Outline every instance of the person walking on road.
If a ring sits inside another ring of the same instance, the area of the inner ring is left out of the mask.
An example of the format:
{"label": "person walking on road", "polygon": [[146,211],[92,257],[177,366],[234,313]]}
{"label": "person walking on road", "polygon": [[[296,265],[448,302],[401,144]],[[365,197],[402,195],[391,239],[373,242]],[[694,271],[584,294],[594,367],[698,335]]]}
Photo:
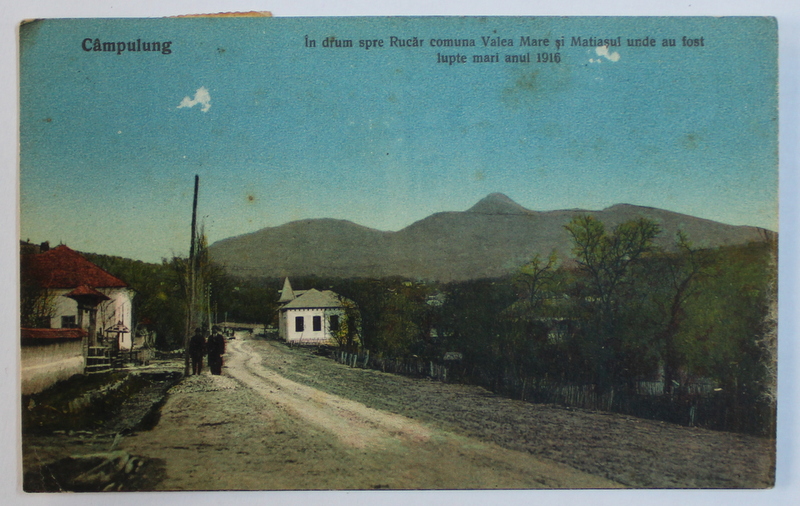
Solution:
{"label": "person walking on road", "polygon": [[192,363],[192,375],[198,375],[202,372],[203,358],[206,353],[206,343],[201,328],[197,328],[189,344],[189,352]]}
{"label": "person walking on road", "polygon": [[208,351],[208,364],[212,374],[215,375],[220,375],[223,363],[222,355],[225,353],[225,340],[218,327],[214,327],[212,335],[209,338],[207,347]]}

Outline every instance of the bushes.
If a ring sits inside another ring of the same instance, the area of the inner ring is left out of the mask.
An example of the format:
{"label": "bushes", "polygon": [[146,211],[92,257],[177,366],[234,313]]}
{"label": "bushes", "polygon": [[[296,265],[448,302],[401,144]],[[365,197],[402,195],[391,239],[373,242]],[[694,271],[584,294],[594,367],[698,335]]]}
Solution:
{"label": "bushes", "polygon": [[[442,311],[446,350],[464,352],[464,368],[470,380],[509,396],[563,402],[580,397],[589,409],[605,403],[614,410],[640,416],[707,425],[712,428],[768,434],[774,432],[775,346],[775,244],[769,240],[708,250],[696,248],[680,233],[672,249],[665,251],[651,246],[658,229],[644,219],[630,222],[608,231],[589,216],[575,219],[568,228],[574,238],[575,262],[567,266],[533,260],[539,271],[552,270],[532,293],[530,283],[519,286],[519,276],[499,280],[458,283],[447,287],[447,300]],[[711,382],[717,389],[705,394],[691,393],[695,382]],[[592,395],[565,397],[559,393],[566,388],[587,389]],[[643,381],[661,386],[649,396],[637,393]]]}

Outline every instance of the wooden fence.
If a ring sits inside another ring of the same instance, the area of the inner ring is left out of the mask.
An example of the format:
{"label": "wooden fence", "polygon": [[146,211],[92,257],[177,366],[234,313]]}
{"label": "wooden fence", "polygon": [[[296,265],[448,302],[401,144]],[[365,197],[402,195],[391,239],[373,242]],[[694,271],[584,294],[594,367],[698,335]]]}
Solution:
{"label": "wooden fence", "polygon": [[417,377],[427,377],[437,381],[447,382],[448,377],[448,367],[431,361],[418,358],[395,358],[371,355],[368,350],[357,353],[350,353],[339,350],[333,350],[332,357],[340,363],[353,367],[374,369],[385,372]]}
{"label": "wooden fence", "polygon": [[370,354],[367,350],[356,353],[350,353],[336,349],[332,349],[325,353],[340,363],[356,368],[368,368],[386,372],[447,382],[477,383],[499,394],[524,401],[600,411],[614,412],[642,418],[655,419],[688,426],[696,426],[720,430],[755,433],[769,436],[774,433],[774,406],[764,401],[738,397],[728,392],[720,392],[711,381],[703,381],[682,385],[676,393],[665,394],[663,381],[641,381],[636,383],[633,389],[620,390],[615,388],[599,389],[594,385],[564,383],[506,376],[500,381],[487,382],[488,378],[468,373],[459,362],[440,363],[415,357],[407,358],[396,358]]}

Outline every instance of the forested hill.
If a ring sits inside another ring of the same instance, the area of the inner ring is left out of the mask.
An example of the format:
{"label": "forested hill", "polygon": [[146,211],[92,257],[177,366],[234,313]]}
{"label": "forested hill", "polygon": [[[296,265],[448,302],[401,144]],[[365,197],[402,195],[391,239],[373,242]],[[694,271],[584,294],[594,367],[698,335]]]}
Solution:
{"label": "forested hill", "polygon": [[[175,258],[156,264],[121,257],[82,252],[83,256],[103,269],[124,281],[135,293],[133,301],[134,325],[147,325],[148,329],[156,332],[157,345],[159,349],[172,349],[182,347],[186,331],[187,267],[185,259]],[[227,320],[247,323],[270,323],[274,315],[281,281],[239,279],[209,265],[201,266],[202,279],[213,286],[210,303],[217,321]]]}
{"label": "forested hill", "polygon": [[502,276],[514,271],[537,254],[545,257],[555,250],[562,260],[571,257],[572,241],[564,227],[577,215],[591,214],[609,228],[639,217],[651,219],[663,228],[655,243],[667,248],[674,244],[677,231],[682,230],[697,248],[739,244],[762,240],[770,232],[754,227],[729,225],[660,209],[620,204],[598,211],[575,209],[540,212],[527,209],[502,194],[491,194],[466,211],[436,213],[396,232],[386,232],[364,227],[348,221],[329,219],[311,219],[296,221],[219,241],[210,246],[211,259],[225,266],[228,271],[236,275],[278,277],[284,276],[367,277],[400,276],[415,279],[454,281]]}

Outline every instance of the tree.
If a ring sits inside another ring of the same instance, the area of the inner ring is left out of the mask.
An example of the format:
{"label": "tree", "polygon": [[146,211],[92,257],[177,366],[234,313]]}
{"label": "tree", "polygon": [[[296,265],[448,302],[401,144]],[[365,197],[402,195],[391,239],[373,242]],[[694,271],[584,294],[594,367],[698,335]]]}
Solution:
{"label": "tree", "polygon": [[649,350],[641,338],[643,333],[636,326],[642,319],[642,314],[636,311],[636,307],[643,299],[642,291],[637,291],[637,278],[634,268],[643,258],[655,250],[653,242],[661,230],[659,224],[645,218],[640,218],[620,224],[608,234],[603,223],[590,215],[580,215],[565,226],[574,243],[573,252],[585,285],[581,292],[582,306],[578,312],[584,317],[582,346],[585,350],[590,376],[602,391],[613,385],[631,388],[633,379],[647,368],[644,359]]}
{"label": "tree", "polygon": [[556,358],[553,353],[554,346],[548,340],[552,329],[563,321],[561,292],[564,279],[564,271],[556,268],[558,261],[557,253],[553,251],[544,261],[537,253],[531,261],[523,265],[512,279],[512,283],[517,290],[518,300],[502,312],[502,317],[508,324],[499,341],[500,350],[504,361],[510,370],[508,374],[523,382],[523,394],[529,378],[542,378],[560,368],[554,364]]}
{"label": "tree", "polygon": [[21,288],[21,302],[20,307],[21,327],[26,328],[49,328],[51,320],[55,315],[55,301],[56,295],[50,290],[41,287],[34,283],[26,283],[23,281]]}
{"label": "tree", "polygon": [[434,324],[436,309],[426,303],[428,297],[434,289],[432,285],[410,281],[397,277],[380,279],[360,279],[338,280],[330,285],[333,290],[354,302],[358,309],[360,332],[359,338],[361,346],[375,353],[383,353],[396,358],[405,356],[426,354],[429,350],[428,342],[431,328]]}
{"label": "tree", "polygon": [[513,282],[520,290],[530,309],[534,309],[540,305],[552,292],[553,288],[551,285],[555,279],[556,273],[555,269],[558,262],[558,254],[554,251],[543,261],[537,253],[533,259],[522,266],[514,277]]}
{"label": "tree", "polygon": [[[133,300],[134,314],[134,329],[145,321],[148,328],[156,332],[156,347],[167,350],[182,347],[186,325],[187,305],[189,289],[188,258],[176,256],[156,264],[126,258],[87,253],[81,253],[88,259],[113,275],[122,279],[135,291],[136,296]],[[278,280],[241,278],[228,274],[207,255],[203,237],[199,237],[195,240],[200,246],[198,253],[198,264],[203,278],[198,276],[197,293],[203,293],[202,288],[211,285],[210,309],[221,319],[226,313],[232,321],[252,323],[269,323],[277,310],[277,305],[274,295],[280,287]],[[197,311],[203,310],[204,319],[209,310],[209,300],[198,300]]]}
{"label": "tree", "polygon": [[712,250],[695,248],[682,231],[678,231],[676,237],[676,252],[662,254],[649,265],[652,274],[656,279],[652,286],[653,298],[663,319],[659,324],[662,329],[657,332],[656,340],[662,349],[662,359],[664,370],[664,394],[671,393],[679,377],[678,372],[683,362],[677,342],[677,336],[686,317],[686,305],[690,298],[697,294],[703,280],[712,274],[715,258]]}
{"label": "tree", "polygon": [[686,317],[676,337],[676,342],[688,372],[694,376],[711,379],[719,388],[717,395],[725,400],[729,413],[728,425],[721,428],[737,430],[744,427],[764,427],[770,417],[769,409],[762,410],[759,406],[770,406],[769,392],[774,391],[775,356],[765,344],[774,334],[774,320],[771,316],[775,306],[775,290],[777,275],[774,259],[774,251],[768,243],[755,242],[746,245],[730,246],[714,250],[715,262],[713,274],[704,281],[702,293],[696,293],[686,301]]}
{"label": "tree", "polygon": [[496,390],[503,375],[503,353],[507,346],[503,342],[510,326],[508,321],[500,316],[517,300],[514,288],[508,279],[500,280],[482,279],[455,283],[447,286],[447,297],[442,309],[442,328],[447,337],[444,345],[448,351],[455,351],[463,353],[468,375],[474,380]]}
{"label": "tree", "polygon": [[349,279],[347,280],[339,280],[333,287],[334,291],[355,303],[359,310],[360,328],[360,340],[361,346],[374,352],[380,351],[379,342],[380,320],[387,306],[389,280],[364,279]]}
{"label": "tree", "polygon": [[340,349],[350,352],[356,352],[360,346],[360,340],[359,338],[361,326],[361,316],[357,306],[354,302],[340,295],[339,300],[342,306],[343,313],[338,321],[338,328],[332,332],[333,338]]}
{"label": "tree", "polygon": [[421,324],[423,319],[424,302],[420,299],[420,295],[417,291],[400,285],[390,288],[385,300],[386,302],[378,322],[378,333],[376,337],[378,349],[394,357],[400,357],[412,354],[413,350],[422,337],[423,329]]}
{"label": "tree", "polygon": [[606,233],[603,223],[590,215],[583,215],[575,218],[565,227],[572,237],[574,245],[573,250],[580,269],[588,275],[591,289],[605,316],[611,316],[621,303],[624,286],[631,282],[631,267],[645,255],[654,250],[653,241],[661,230],[659,225],[651,220],[641,218],[620,224],[610,234]]}

